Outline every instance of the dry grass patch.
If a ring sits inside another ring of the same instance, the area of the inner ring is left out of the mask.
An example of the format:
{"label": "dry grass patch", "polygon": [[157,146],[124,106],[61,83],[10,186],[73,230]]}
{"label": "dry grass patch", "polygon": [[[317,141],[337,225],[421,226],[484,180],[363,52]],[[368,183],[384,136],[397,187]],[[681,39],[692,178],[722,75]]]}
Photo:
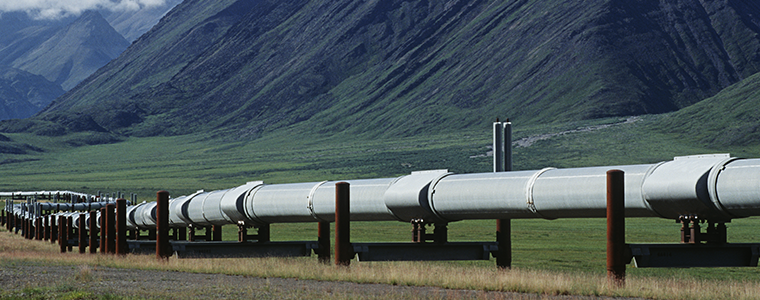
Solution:
{"label": "dry grass patch", "polygon": [[0,258],[6,263],[38,263],[79,266],[79,276],[86,280],[91,279],[90,270],[99,266],[106,267],[177,271],[200,273],[214,273],[262,277],[272,277],[354,282],[359,283],[376,283],[413,286],[433,286],[454,289],[464,289],[488,291],[503,291],[551,295],[599,295],[619,297],[638,297],[656,299],[760,299],[760,283],[754,282],[705,280],[659,279],[629,276],[625,287],[619,288],[610,285],[604,276],[594,275],[583,272],[571,273],[521,269],[501,270],[494,268],[469,267],[455,264],[415,262],[353,262],[350,268],[319,264],[315,258],[250,258],[180,259],[173,257],[168,260],[158,260],[152,255],[128,255],[124,256],[59,253],[57,246],[46,242],[26,240],[17,235],[1,232],[0,237]]}

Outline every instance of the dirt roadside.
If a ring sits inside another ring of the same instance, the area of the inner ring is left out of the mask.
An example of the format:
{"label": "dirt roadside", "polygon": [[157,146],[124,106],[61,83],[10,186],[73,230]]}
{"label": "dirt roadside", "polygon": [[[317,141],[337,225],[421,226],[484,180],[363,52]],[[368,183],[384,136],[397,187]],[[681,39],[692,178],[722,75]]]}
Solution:
{"label": "dirt roadside", "polygon": [[117,298],[176,299],[615,299],[607,297],[561,296],[463,290],[451,290],[433,287],[416,287],[381,284],[361,284],[346,282],[336,282],[275,278],[261,278],[242,276],[128,269],[122,269],[82,266],[47,266],[7,265],[0,266],[0,299],[9,298],[17,298],[52,299],[56,298],[83,299]]}

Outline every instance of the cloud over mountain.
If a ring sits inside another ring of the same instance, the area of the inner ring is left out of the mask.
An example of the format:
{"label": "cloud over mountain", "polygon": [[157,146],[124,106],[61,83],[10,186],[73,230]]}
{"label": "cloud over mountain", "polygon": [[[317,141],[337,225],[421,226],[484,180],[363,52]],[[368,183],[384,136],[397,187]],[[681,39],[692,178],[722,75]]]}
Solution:
{"label": "cloud over mountain", "polygon": [[23,11],[26,12],[35,19],[56,19],[71,16],[78,16],[83,12],[89,10],[128,11],[135,11],[143,8],[159,6],[163,5],[167,1],[163,0],[27,0],[23,1],[13,0],[0,0],[0,13],[5,12]]}

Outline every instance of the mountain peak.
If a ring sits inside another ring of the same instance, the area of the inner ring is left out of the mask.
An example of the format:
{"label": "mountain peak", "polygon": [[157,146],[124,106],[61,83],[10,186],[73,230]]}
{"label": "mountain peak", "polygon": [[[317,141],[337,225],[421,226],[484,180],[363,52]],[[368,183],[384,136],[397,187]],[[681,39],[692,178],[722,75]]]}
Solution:
{"label": "mountain peak", "polygon": [[49,80],[59,84],[66,90],[70,89],[93,72],[120,54],[129,44],[124,38],[113,29],[97,11],[87,11],[69,25],[59,30],[48,39],[26,54],[13,62],[12,66],[36,74],[40,74]]}

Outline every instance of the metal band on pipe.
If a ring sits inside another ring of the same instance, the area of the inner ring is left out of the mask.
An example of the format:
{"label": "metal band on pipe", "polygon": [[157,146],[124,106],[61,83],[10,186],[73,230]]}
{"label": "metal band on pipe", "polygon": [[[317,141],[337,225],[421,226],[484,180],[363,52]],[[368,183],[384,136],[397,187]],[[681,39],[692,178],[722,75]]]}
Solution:
{"label": "metal band on pipe", "polygon": [[319,218],[314,209],[314,202],[313,204],[315,194],[318,188],[320,187],[328,181],[322,181],[315,185],[310,191],[307,197],[307,207],[312,217],[317,220],[321,222],[328,222],[330,221],[326,220]]}
{"label": "metal band on pipe", "polygon": [[710,199],[709,199],[717,210],[726,215],[730,219],[740,217],[734,215],[730,213],[726,209],[720,202],[717,191],[717,184],[718,178],[721,172],[725,169],[726,165],[730,163],[739,159],[739,158],[731,157],[733,158],[728,158],[720,162],[716,163],[710,171],[708,176],[707,187]]}
{"label": "metal band on pipe", "polygon": [[534,213],[543,217],[537,210],[534,202],[533,195],[533,189],[536,182],[539,177],[544,173],[548,171],[556,169],[552,167],[548,167],[543,169],[542,169],[535,173],[531,177],[527,183],[526,187],[526,191],[527,205],[529,210]]}

